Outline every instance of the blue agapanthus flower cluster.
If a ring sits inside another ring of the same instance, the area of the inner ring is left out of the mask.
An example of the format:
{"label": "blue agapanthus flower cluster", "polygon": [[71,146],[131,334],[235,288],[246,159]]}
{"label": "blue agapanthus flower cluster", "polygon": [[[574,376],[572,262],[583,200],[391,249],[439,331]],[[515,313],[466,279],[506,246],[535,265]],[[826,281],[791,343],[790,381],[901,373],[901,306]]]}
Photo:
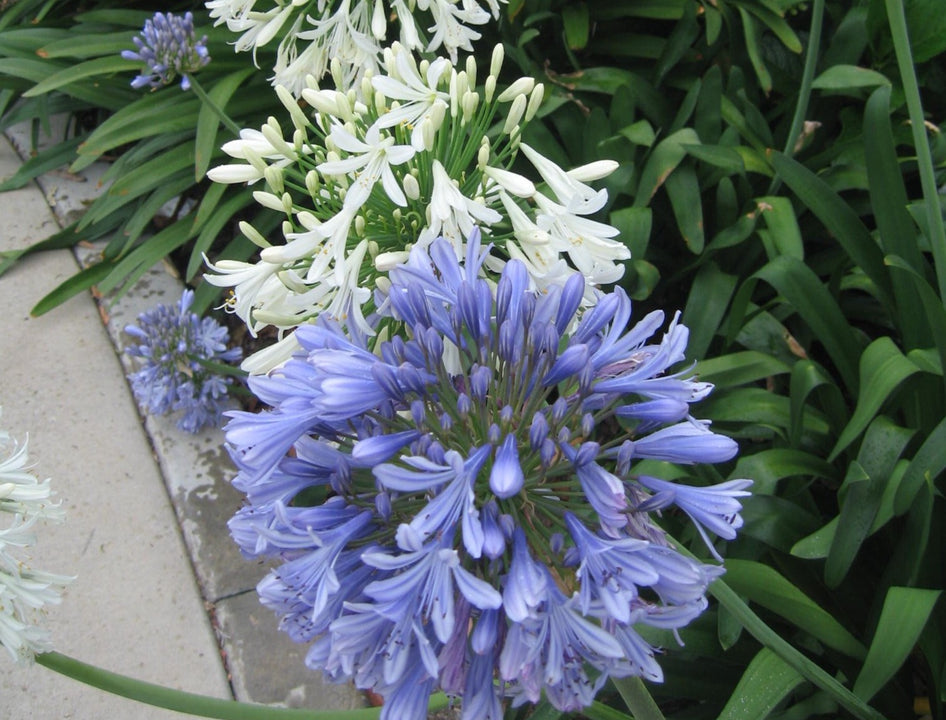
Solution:
{"label": "blue agapanthus flower cluster", "polygon": [[193,290],[185,290],[176,306],[161,304],[139,315],[137,325],[127,325],[124,331],[139,343],[125,348],[127,354],[141,359],[139,370],[128,376],[138,403],[151,414],[160,415],[173,412],[182,412],[176,426],[188,432],[197,433],[202,427],[219,424],[232,378],[214,370],[213,364],[237,362],[241,356],[241,348],[228,349],[229,331],[213,318],[202,318],[190,311],[194,295]]}
{"label": "blue agapanthus flower cluster", "polygon": [[125,59],[143,61],[147,66],[146,71],[134,79],[131,84],[135,90],[147,86],[155,88],[170,84],[181,75],[181,88],[187,91],[191,85],[189,74],[195,72],[211,61],[206,45],[207,35],[198,40],[194,30],[192,12],[187,12],[182,16],[177,16],[172,13],[157,12],[152,19],[147,20],[140,35],[133,38],[138,51],[126,50],[120,54]]}
{"label": "blue agapanthus flower cluster", "polygon": [[311,644],[305,662],[329,678],[371,689],[385,697],[382,719],[424,719],[430,694],[438,689],[461,698],[465,720],[499,719],[504,703],[537,702],[543,693],[556,708],[570,712],[588,705],[608,677],[639,676],[658,681],[663,677],[652,646],[637,631],[644,626],[676,630],[705,610],[707,585],[723,571],[677,552],[656,521],[656,512],[674,505],[689,516],[702,533],[734,538],[747,479],[696,488],[638,473],[638,460],[653,459],[685,464],[722,462],[735,456],[737,445],[690,416],[690,404],[708,395],[712,386],[667,370],[683,359],[688,332],[674,317],[660,339],[653,337],[665,323],[661,311],[649,314],[627,330],[632,304],[621,290],[601,295],[594,306],[580,312],[585,281],[578,275],[544,293],[529,291],[528,272],[519,261],[507,262],[497,285],[480,276],[486,253],[474,232],[463,264],[449,243],[439,239],[390,272],[390,286],[378,305],[406,329],[368,349],[366,338],[326,317],[296,330],[304,351],[270,374],[248,379],[253,392],[273,409],[260,413],[232,412],[226,436],[239,471],[234,483],[249,499],[229,525],[244,554],[282,560],[257,587],[263,603],[281,615],[281,627],[296,641]]}

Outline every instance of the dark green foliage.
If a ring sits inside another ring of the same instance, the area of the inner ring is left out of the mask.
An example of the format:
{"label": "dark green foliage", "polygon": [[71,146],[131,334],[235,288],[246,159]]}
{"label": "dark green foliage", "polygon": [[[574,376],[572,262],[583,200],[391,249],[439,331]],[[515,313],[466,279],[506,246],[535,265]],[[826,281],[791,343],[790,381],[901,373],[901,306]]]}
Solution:
{"label": "dark green foliage", "polygon": [[[933,718],[943,718],[946,699],[946,605],[937,598],[945,579],[943,474],[946,469],[946,237],[938,188],[946,187],[946,12],[937,0],[509,0],[497,32],[518,69],[545,83],[550,100],[526,133],[529,144],[566,167],[609,157],[622,165],[606,182],[611,201],[601,217],[618,228],[632,253],[622,284],[635,300],[637,316],[654,307],[680,309],[691,331],[690,358],[717,390],[699,411],[741,442],[740,459],[723,474],[704,468],[706,483],[749,476],[756,482],[739,539],[719,548],[730,560],[715,606],[684,633],[685,647],[654,631],[650,641],[671,650],[662,660],[667,681],[650,689],[667,718],[912,717],[915,697],[929,703]],[[75,3],[20,0],[0,15],[0,126],[32,120],[39,130],[50,113],[73,113],[72,132],[0,185],[11,188],[67,159],[76,169],[107,155],[113,158],[112,185],[81,222],[30,250],[60,247],[82,239],[110,237],[103,262],[56,288],[36,311],[43,311],[93,283],[111,290],[140,275],[157,259],[182,248],[187,279],[200,274],[201,254],[214,249],[232,258],[247,258],[253,248],[227,231],[228,223],[251,204],[248,190],[211,185],[201,178],[228,136],[195,97],[172,86],[144,96],[128,88],[131,73],[114,54],[152,11],[98,2],[96,12],[70,16]],[[225,32],[208,28],[214,61],[198,78],[242,127],[258,127],[278,105],[248,56],[232,56]],[[145,241],[159,207],[176,195],[196,202]],[[624,718],[621,695],[615,691],[587,717]],[[684,536],[680,542],[703,555],[700,538]],[[544,704],[531,717],[558,716]],[[214,297],[206,285],[199,296],[206,307]],[[264,210],[253,225],[267,227]]]}

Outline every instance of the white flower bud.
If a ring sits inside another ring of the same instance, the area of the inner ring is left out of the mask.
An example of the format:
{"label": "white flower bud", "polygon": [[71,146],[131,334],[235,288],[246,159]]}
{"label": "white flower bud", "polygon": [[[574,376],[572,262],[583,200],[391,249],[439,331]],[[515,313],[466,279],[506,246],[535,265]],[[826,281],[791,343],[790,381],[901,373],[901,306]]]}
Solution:
{"label": "white flower bud", "polygon": [[281,198],[274,194],[263,191],[253,191],[253,199],[259,204],[269,209],[281,212],[284,210]]}
{"label": "white flower bud", "polygon": [[293,149],[285,140],[278,122],[275,118],[271,117],[267,121],[261,128],[261,132],[264,137],[270,144],[276,152],[278,152],[288,159],[292,160],[296,159],[295,153]]}
{"label": "white flower bud", "polygon": [[619,168],[619,163],[612,160],[601,160],[577,167],[566,172],[569,177],[580,182],[588,182],[601,179],[609,175]]}
{"label": "white flower bud", "polygon": [[282,205],[283,210],[285,211],[287,215],[291,215],[293,210],[293,201],[292,197],[288,192],[284,192],[281,197]]}
{"label": "white flower bud", "polygon": [[373,95],[368,97],[373,99],[375,110],[379,116],[384,115],[388,110],[387,103],[387,99],[385,95],[379,91],[374,91]]}
{"label": "white flower bud", "polygon": [[463,113],[463,118],[464,122],[469,122],[472,118],[478,105],[479,97],[478,93],[467,91],[463,97],[462,103]]}
{"label": "white flower bud", "polygon": [[372,33],[377,40],[384,40],[386,35],[386,28],[387,24],[382,0],[376,0],[371,22],[371,29]]}
{"label": "white flower bud", "polygon": [[378,243],[374,240],[368,240],[367,251],[370,258],[374,259],[378,255],[379,251],[379,247]]}
{"label": "white flower bud", "polygon": [[395,208],[392,213],[392,216],[395,221],[396,222],[400,222],[400,221],[402,217],[402,212],[399,208]]}
{"label": "white flower bud", "polygon": [[[383,293],[389,293],[391,285],[391,281],[385,276],[378,276],[375,282],[377,289]],[[378,341],[378,346],[382,345]]]}
{"label": "white flower bud", "polygon": [[470,89],[470,86],[467,75],[465,71],[461,71],[456,74],[456,93],[461,100]]}
{"label": "white flower bud", "polygon": [[469,81],[470,87],[476,87],[477,67],[476,61],[474,55],[469,55],[466,59],[466,71]]}
{"label": "white flower bud", "polygon": [[502,44],[497,44],[494,48],[492,53],[490,69],[490,76],[498,77],[501,70],[504,58],[504,48]]}
{"label": "white flower bud", "polygon": [[537,83],[529,97],[529,101],[525,116],[526,122],[531,121],[535,116],[544,98],[544,85],[541,83]]}
{"label": "white flower bud", "polygon": [[283,174],[282,168],[273,165],[265,167],[264,177],[267,184],[274,192],[280,194],[284,191]]}
{"label": "white flower bud", "polygon": [[436,129],[434,128],[430,118],[426,118],[422,121],[421,128],[421,135],[424,143],[424,147],[427,151],[431,151],[434,147],[436,136]]}
{"label": "white flower bud", "polygon": [[388,272],[396,267],[405,264],[409,258],[409,252],[403,251],[392,251],[379,254],[374,260],[375,269],[381,272]]}
{"label": "white flower bud", "polygon": [[306,144],[307,140],[307,135],[305,131],[297,128],[293,133],[293,147],[297,155],[303,152],[303,148]]}
{"label": "white flower bud", "polygon": [[345,84],[343,68],[342,64],[338,56],[333,56],[330,63],[330,69],[331,75],[335,84],[336,88],[343,88]]}
{"label": "white flower bud", "polygon": [[302,91],[302,97],[318,112],[326,114],[335,117],[339,116],[339,112],[338,105],[335,98],[337,93],[330,91],[324,91],[307,88]]}
{"label": "white flower bud", "polygon": [[497,100],[500,102],[511,102],[519,95],[528,95],[533,89],[535,82],[532,77],[521,77],[500,94]]}
{"label": "white flower bud", "polygon": [[512,103],[503,128],[503,133],[509,135],[512,131],[520,122],[526,109],[527,103],[527,99],[525,95],[518,95]]}
{"label": "white flower bud", "polygon": [[290,114],[294,127],[304,132],[307,128],[309,124],[308,119],[291,92],[281,85],[277,85],[275,89],[278,97],[281,102]]}
{"label": "white flower bud", "polygon": [[260,248],[267,248],[272,245],[251,225],[247,222],[241,220],[238,225],[240,232],[248,239]]}
{"label": "white flower bud", "polygon": [[477,158],[477,167],[481,172],[488,165],[490,157],[490,149],[488,145],[484,143],[479,147]]}
{"label": "white flower bud", "polygon": [[314,199],[318,196],[321,184],[318,172],[314,170],[309,170],[305,177],[305,182],[307,190],[312,198]]}
{"label": "white flower bud", "polygon": [[446,115],[447,107],[446,103],[439,99],[437,99],[428,113],[428,118],[434,130],[439,131],[443,124]]}
{"label": "white flower bud", "polygon": [[406,197],[412,200],[417,200],[420,196],[420,190],[419,185],[416,179],[413,175],[407,174],[403,180],[403,187]]}
{"label": "white flower bud", "polygon": [[369,69],[362,78],[361,83],[361,96],[367,100],[373,98],[375,92],[371,81],[371,73]]}
{"label": "white flower bud", "polygon": [[484,94],[485,101],[488,103],[492,101],[495,92],[496,86],[496,77],[490,74],[485,81]]}
{"label": "white flower bud", "polygon": [[365,218],[361,215],[357,215],[354,220],[354,228],[355,232],[358,237],[364,237],[365,229]]}

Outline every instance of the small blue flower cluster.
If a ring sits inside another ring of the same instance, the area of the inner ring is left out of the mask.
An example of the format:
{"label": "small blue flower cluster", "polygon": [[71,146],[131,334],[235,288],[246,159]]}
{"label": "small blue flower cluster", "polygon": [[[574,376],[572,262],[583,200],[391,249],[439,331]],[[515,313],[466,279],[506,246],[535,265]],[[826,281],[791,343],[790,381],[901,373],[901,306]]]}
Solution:
{"label": "small blue flower cluster", "polygon": [[546,697],[558,709],[572,712],[588,705],[608,677],[663,678],[652,647],[635,628],[679,629],[705,610],[707,585],[723,571],[677,552],[655,520],[655,512],[672,505],[687,513],[709,542],[707,531],[734,538],[747,479],[697,488],[637,473],[638,460],[653,459],[685,464],[722,462],[735,456],[737,445],[688,415],[690,404],[708,395],[712,386],[666,370],[683,359],[688,331],[674,318],[660,341],[651,339],[665,321],[661,312],[649,314],[628,330],[631,302],[621,290],[599,296],[594,306],[579,312],[586,283],[580,275],[542,294],[530,291],[527,271],[519,261],[508,261],[496,286],[480,275],[486,252],[473,232],[463,264],[447,241],[436,241],[390,272],[390,288],[378,298],[379,313],[404,328],[369,350],[366,337],[326,316],[296,330],[304,351],[268,375],[249,378],[250,389],[273,409],[260,413],[232,412],[226,436],[239,473],[233,482],[249,501],[229,523],[233,536],[247,557],[276,557],[283,562],[257,586],[263,603],[281,615],[281,626],[294,640],[311,644],[305,662],[335,681],[351,680],[384,696],[383,719],[421,720],[436,688],[462,698],[464,720],[501,719],[504,698],[516,705]]}
{"label": "small blue flower cluster", "polygon": [[152,19],[147,20],[140,35],[133,38],[137,51],[126,50],[120,54],[124,59],[141,61],[147,64],[146,72],[136,77],[131,84],[135,90],[147,86],[155,88],[171,84],[180,74],[182,90],[189,90],[191,83],[189,75],[209,63],[210,57],[206,46],[207,36],[196,39],[192,12],[185,13],[183,17],[157,12]]}
{"label": "small blue flower cluster", "polygon": [[196,434],[202,427],[216,424],[220,421],[231,379],[215,372],[207,363],[230,363],[241,359],[241,348],[227,349],[229,334],[227,329],[212,318],[201,318],[189,310],[193,300],[193,291],[185,290],[177,306],[160,305],[138,316],[138,325],[126,325],[125,332],[141,344],[126,347],[126,354],[142,359],[141,368],[128,376],[138,403],[149,412],[158,415],[180,411],[184,413],[176,424],[183,430]]}

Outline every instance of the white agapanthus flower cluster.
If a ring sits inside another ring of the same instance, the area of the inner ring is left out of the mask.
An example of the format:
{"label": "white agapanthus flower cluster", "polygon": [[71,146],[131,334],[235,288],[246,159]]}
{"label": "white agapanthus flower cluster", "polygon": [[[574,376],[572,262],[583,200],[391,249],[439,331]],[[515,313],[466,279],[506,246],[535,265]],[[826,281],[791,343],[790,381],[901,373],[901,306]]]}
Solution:
{"label": "white agapanthus flower cluster", "polygon": [[[611,174],[618,164],[601,160],[567,172],[521,141],[522,126],[534,117],[543,97],[543,86],[523,77],[500,92],[495,85],[503,59],[502,46],[495,48],[489,74],[480,88],[477,84],[477,65],[471,56],[460,71],[445,58],[417,63],[408,48],[397,44],[385,51],[383,73],[368,73],[357,90],[318,89],[313,83],[302,92],[302,99],[318,112],[310,118],[285,88],[276,89],[292,120],[293,132],[288,138],[275,117],[259,130],[242,130],[240,139],[225,144],[224,151],[239,162],[212,169],[208,176],[221,183],[263,183],[267,187],[253,193],[258,204],[285,214],[281,239],[271,242],[245,222],[240,229],[262,248],[257,263],[220,260],[206,279],[217,286],[233,288],[230,306],[254,333],[271,324],[284,333],[326,312],[355,324],[365,333],[373,332],[363,318],[374,308],[371,289],[385,287],[387,271],[405,261],[413,245],[427,246],[440,235],[450,241],[458,258],[463,257],[466,240],[477,226],[494,249],[485,267],[498,275],[507,259],[520,259],[528,269],[532,289],[542,290],[580,272],[586,279],[589,303],[595,286],[620,279],[629,250],[615,239],[617,229],[587,217],[604,208],[608,194],[586,184]],[[297,347],[290,334],[278,345],[248,358],[243,367],[251,372],[264,372],[284,361]],[[545,183],[541,191],[530,179],[509,169],[521,152]]]}
{"label": "white agapanthus flower cluster", "polygon": [[278,40],[277,60],[274,69],[273,84],[285,87],[297,97],[306,86],[305,77],[310,74],[319,79],[330,69],[332,59],[338,59],[345,89],[357,85],[367,70],[378,71],[383,46],[390,32],[389,25],[396,22],[400,44],[411,50],[432,52],[443,48],[456,63],[458,50],[472,51],[474,42],[482,36],[475,28],[499,17],[499,1],[486,0],[487,10],[473,0],[208,0],[204,3],[218,25],[224,23],[239,36],[235,43],[236,51],[252,51]]}
{"label": "white agapanthus flower cluster", "polygon": [[17,662],[28,663],[37,652],[49,651],[51,647],[48,631],[37,624],[39,617],[46,606],[60,603],[62,589],[72,578],[30,568],[20,556],[24,549],[35,544],[34,528],[39,521],[61,521],[64,514],[60,504],[52,502],[50,480],[39,481],[29,470],[27,444],[18,445],[5,430],[0,429],[0,643]]}

